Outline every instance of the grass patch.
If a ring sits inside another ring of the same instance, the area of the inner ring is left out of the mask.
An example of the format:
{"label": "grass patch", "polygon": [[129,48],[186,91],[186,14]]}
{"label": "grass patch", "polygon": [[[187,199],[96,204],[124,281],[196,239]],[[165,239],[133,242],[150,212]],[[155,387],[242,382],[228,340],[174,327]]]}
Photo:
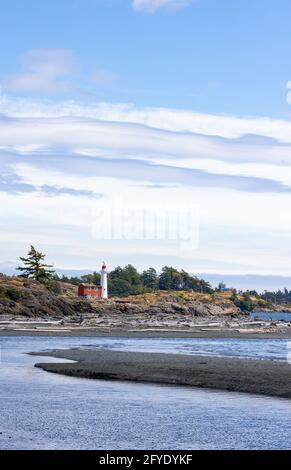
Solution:
{"label": "grass patch", "polygon": [[6,293],[6,288],[2,286],[0,286],[0,299],[4,299],[7,298]]}

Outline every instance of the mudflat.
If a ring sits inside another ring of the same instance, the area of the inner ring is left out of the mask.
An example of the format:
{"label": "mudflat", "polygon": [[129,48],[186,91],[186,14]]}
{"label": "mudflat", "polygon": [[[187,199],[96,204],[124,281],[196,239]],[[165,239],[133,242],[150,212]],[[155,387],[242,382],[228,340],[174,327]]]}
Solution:
{"label": "mudflat", "polygon": [[291,366],[287,362],[279,362],[268,360],[256,360],[236,359],[157,353],[125,352],[105,350],[79,349],[71,349],[67,350],[55,350],[43,353],[31,353],[34,355],[56,357],[77,361],[73,363],[38,363],[34,365],[46,371],[66,375],[94,379],[131,381],[207,388],[257,394],[287,398],[291,399]]}

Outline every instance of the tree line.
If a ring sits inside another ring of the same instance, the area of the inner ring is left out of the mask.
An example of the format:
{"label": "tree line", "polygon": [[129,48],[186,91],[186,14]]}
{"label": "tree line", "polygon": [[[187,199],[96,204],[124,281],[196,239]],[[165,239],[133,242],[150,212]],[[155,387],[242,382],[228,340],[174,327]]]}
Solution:
{"label": "tree line", "polygon": [[[115,296],[121,296],[134,295],[161,290],[162,291],[188,291],[206,293],[212,293],[216,291],[223,292],[226,288],[225,284],[221,282],[217,289],[213,289],[209,282],[190,274],[183,270],[179,270],[170,266],[164,266],[159,274],[154,267],[150,267],[141,273],[132,265],[129,264],[124,267],[117,267],[109,273],[108,284],[110,295]],[[16,268],[21,272],[20,276],[34,279],[44,284],[51,290],[57,293],[61,291],[59,281],[65,282],[77,285],[81,283],[100,284],[100,274],[96,272],[78,277],[68,277],[64,275],[60,278],[54,271],[53,266],[45,263],[45,254],[38,251],[32,245],[26,257],[19,257],[23,265]],[[250,311],[259,304],[262,300],[271,303],[276,303],[280,304],[291,303],[291,290],[286,289],[273,292],[266,291],[259,295],[255,290],[243,292],[232,288],[231,300],[242,310]]]}
{"label": "tree line", "polygon": [[[108,288],[111,296],[117,296],[135,295],[160,290],[169,290],[178,291],[182,290],[206,293],[210,293],[214,292],[209,282],[192,275],[183,270],[179,271],[173,267],[167,266],[163,267],[159,274],[154,267],[150,267],[141,273],[132,265],[128,264],[127,266],[123,267],[118,266],[113,270],[109,272],[108,281]],[[96,284],[100,284],[100,275],[97,271],[92,274],[89,274],[78,277],[72,277],[62,276],[61,281],[76,284],[83,282]]]}
{"label": "tree line", "polygon": [[[124,267],[117,267],[109,273],[108,286],[111,296],[118,296],[135,295],[158,290],[172,290],[176,291],[183,290],[206,293],[210,293],[214,292],[210,284],[206,281],[190,274],[183,270],[179,271],[172,267],[164,266],[159,274],[152,266],[140,273],[133,265],[129,264]],[[26,257],[19,257],[23,265],[17,268],[21,273],[22,277],[34,279],[46,285],[53,290],[58,291],[57,281],[67,282],[77,285],[81,283],[100,284],[100,274],[96,272],[78,277],[69,277],[65,276],[59,277],[52,268],[54,267],[45,263],[45,255],[31,246],[29,251]]]}
{"label": "tree line", "polygon": [[273,292],[271,291],[265,291],[261,296],[264,300],[268,301],[268,302],[281,304],[284,303],[291,303],[291,290],[289,290],[285,288],[283,291],[279,289],[279,290]]}

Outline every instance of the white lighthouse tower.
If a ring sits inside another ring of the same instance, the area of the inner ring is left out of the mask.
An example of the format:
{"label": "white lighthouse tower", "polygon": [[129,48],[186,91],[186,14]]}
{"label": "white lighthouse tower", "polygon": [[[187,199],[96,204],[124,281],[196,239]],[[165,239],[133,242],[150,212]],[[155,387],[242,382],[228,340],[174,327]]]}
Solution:
{"label": "white lighthouse tower", "polygon": [[105,263],[104,261],[101,270],[101,298],[104,299],[108,299],[108,294],[107,279],[108,271],[107,273],[107,268]]}

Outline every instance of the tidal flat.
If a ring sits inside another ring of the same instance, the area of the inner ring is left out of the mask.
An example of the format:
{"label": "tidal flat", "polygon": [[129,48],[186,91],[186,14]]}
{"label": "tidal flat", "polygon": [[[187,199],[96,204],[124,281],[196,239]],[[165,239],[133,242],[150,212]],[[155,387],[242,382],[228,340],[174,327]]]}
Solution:
{"label": "tidal flat", "polygon": [[67,359],[76,362],[72,363],[37,363],[36,366],[48,372],[92,379],[127,381],[186,386],[250,393],[291,399],[291,365],[286,361],[278,361],[206,356],[141,352],[132,352],[102,349],[72,349],[66,350],[60,349],[36,354],[40,355]]}

